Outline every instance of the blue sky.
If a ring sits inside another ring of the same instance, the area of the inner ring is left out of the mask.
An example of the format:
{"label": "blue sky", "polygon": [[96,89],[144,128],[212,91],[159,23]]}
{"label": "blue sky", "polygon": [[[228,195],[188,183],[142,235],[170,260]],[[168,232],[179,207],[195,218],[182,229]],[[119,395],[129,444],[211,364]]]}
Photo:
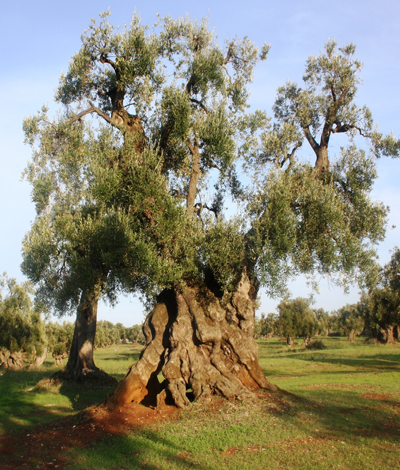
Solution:
{"label": "blue sky", "polygon": [[[33,114],[45,103],[51,104],[60,74],[68,68],[69,59],[80,47],[80,34],[99,13],[110,7],[112,15],[110,21],[116,25],[129,23],[134,9],[139,12],[144,23],[153,24],[157,14],[179,17],[188,13],[190,17],[200,19],[206,15],[221,41],[236,36],[247,36],[260,46],[266,41],[272,46],[268,59],[257,67],[251,93],[251,104],[270,113],[276,94],[276,89],[289,79],[300,82],[308,55],[317,55],[329,37],[338,39],[340,45],[351,41],[357,45],[357,57],[365,64],[362,73],[363,82],[356,100],[359,105],[367,104],[382,132],[400,135],[400,93],[399,88],[400,66],[400,3],[396,0],[339,0],[334,1],[316,0],[301,2],[293,0],[245,1],[216,0],[199,2],[176,0],[172,2],[153,0],[145,2],[102,0],[15,0],[3,4],[0,22],[0,101],[1,105],[0,122],[1,160],[0,183],[1,216],[0,241],[0,272],[6,271],[20,281],[24,280],[19,268],[21,261],[21,241],[35,215],[28,183],[21,181],[21,174],[30,156],[30,149],[23,144],[22,121],[28,114]],[[375,186],[373,196],[391,207],[389,226],[397,224],[397,228],[388,230],[386,240],[378,247],[382,264],[390,259],[390,249],[399,244],[400,226],[400,183],[399,178],[400,160],[385,159],[378,162],[379,179]],[[103,304],[99,308],[99,318],[115,322],[120,321],[128,326],[143,321],[142,306],[138,300],[123,298],[115,310]],[[341,289],[330,286],[328,281],[320,279],[320,294],[315,296],[315,306],[331,310],[358,299],[358,288],[353,288],[348,296]],[[311,292],[302,278],[291,285],[292,295],[306,297]],[[274,311],[277,301],[263,295],[260,312]]]}

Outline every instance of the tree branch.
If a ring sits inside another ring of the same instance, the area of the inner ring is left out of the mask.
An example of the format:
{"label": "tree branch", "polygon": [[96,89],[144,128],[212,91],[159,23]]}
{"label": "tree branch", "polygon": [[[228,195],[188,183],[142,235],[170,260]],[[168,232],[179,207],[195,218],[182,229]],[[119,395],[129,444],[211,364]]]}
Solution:
{"label": "tree branch", "polygon": [[199,106],[208,114],[208,110],[206,106],[203,103],[196,99],[192,98],[190,98],[190,101],[198,105]]}
{"label": "tree branch", "polygon": [[104,119],[110,124],[112,124],[112,121],[110,117],[105,113],[98,108],[94,106],[91,106],[91,107],[83,111],[75,116],[70,120],[70,124],[71,124],[79,120],[83,117],[88,114],[95,113],[102,117]]}
{"label": "tree branch", "polygon": [[195,149],[191,141],[190,140],[189,138],[187,141],[187,143],[188,147],[192,155],[194,155],[195,151]]}
{"label": "tree branch", "polygon": [[311,133],[309,126],[304,126],[303,129],[305,136],[307,139],[307,140],[311,146],[315,153],[316,152],[318,151],[320,147],[319,145],[314,138]]}
{"label": "tree branch", "polygon": [[232,50],[230,46],[228,49],[228,50],[227,54],[224,60],[223,65],[226,65],[229,61],[232,56]]}
{"label": "tree branch", "polygon": [[334,133],[345,133],[349,131],[349,130],[353,128],[354,127],[348,124],[343,124],[339,121],[335,121],[334,123],[336,127],[332,127],[331,132]]}
{"label": "tree branch", "polygon": [[358,131],[361,136],[367,138],[372,137],[368,134],[364,133],[364,131],[359,127],[354,125],[348,124],[343,124],[339,121],[335,121],[334,123],[337,127],[332,128],[331,132],[334,133],[345,133],[352,129],[354,129]]}
{"label": "tree branch", "polygon": [[293,165],[294,161],[294,157],[296,150],[302,146],[302,142],[298,142],[294,147],[292,150],[282,162],[280,166],[281,166],[282,169],[285,163],[285,162],[289,160],[289,164],[285,171],[288,171]]}
{"label": "tree branch", "polygon": [[331,84],[330,91],[331,89],[332,98],[334,103],[336,103],[336,94],[334,90],[333,84]]}
{"label": "tree branch", "polygon": [[218,214],[216,210],[212,208],[208,207],[208,205],[207,204],[197,203],[194,206],[197,212],[197,214],[199,217],[202,210],[203,209],[207,209],[208,211],[213,212],[216,218],[218,217]]}
{"label": "tree branch", "polygon": [[113,71],[117,71],[117,68],[115,62],[109,59],[108,58],[107,56],[103,51],[100,56],[100,62],[104,64],[105,63],[109,64],[115,70]]}

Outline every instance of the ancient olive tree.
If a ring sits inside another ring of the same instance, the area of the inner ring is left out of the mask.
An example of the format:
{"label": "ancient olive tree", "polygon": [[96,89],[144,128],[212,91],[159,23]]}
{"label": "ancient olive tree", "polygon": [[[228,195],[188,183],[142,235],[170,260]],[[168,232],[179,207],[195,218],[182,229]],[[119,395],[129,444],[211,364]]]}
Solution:
{"label": "ancient olive tree", "polygon": [[[130,26],[115,32],[104,14],[98,25],[94,21],[82,37],[82,48],[71,60],[68,72],[62,76],[56,97],[64,106],[62,116],[48,124],[41,118],[31,118],[26,125],[27,135],[39,142],[30,174],[36,193],[46,187],[47,172],[56,180],[69,169],[70,147],[65,140],[79,132],[79,148],[87,147],[76,160],[84,195],[69,207],[63,193],[73,182],[71,178],[47,192],[46,203],[35,223],[50,233],[44,246],[25,241],[25,270],[32,280],[42,285],[46,296],[73,283],[74,304],[88,287],[98,295],[116,296],[120,290],[141,292],[153,306],[144,323],[146,346],[139,361],[131,367],[107,403],[121,404],[168,396],[178,407],[188,405],[187,389],[191,389],[195,399],[205,399],[216,392],[227,398],[244,398],[257,388],[277,389],[267,381],[259,364],[257,346],[253,338],[254,314],[258,290],[264,286],[270,294],[282,293],[287,278],[299,272],[340,275],[349,280],[370,266],[374,243],[383,237],[387,209],[368,198],[376,174],[373,159],[352,145],[330,167],[327,150],[322,158],[317,151],[314,163],[300,162],[297,152],[306,133],[327,133],[344,132],[337,123],[353,125],[346,130],[352,139],[354,129],[373,125],[369,112],[361,113],[353,102],[357,83],[358,63],[352,59],[352,48],[336,53],[334,45],[328,45],[323,65],[308,64],[307,74],[314,77],[314,99],[301,99],[287,107],[279,97],[276,106],[277,124],[273,124],[261,110],[249,113],[247,100],[254,67],[269,51],[265,45],[260,52],[248,39],[228,41],[222,48],[206,23],[168,17],[161,20],[150,34],[135,15]],[[382,154],[398,153],[398,144],[393,137],[361,131]],[[325,67],[337,67],[330,81],[347,98],[332,106],[328,103]],[[227,198],[238,210],[236,216],[224,208]],[[298,101],[304,110],[309,106],[309,124],[303,111],[299,120]],[[343,90],[343,74],[347,74],[349,92]],[[41,149],[49,139],[52,143],[51,151]],[[162,385],[157,378],[160,372],[165,376]],[[327,125],[336,111],[335,123]],[[111,228],[97,231],[96,226]]]}
{"label": "ancient olive tree", "polygon": [[278,318],[276,313],[268,313],[266,316],[263,312],[260,318],[255,318],[254,332],[254,336],[256,339],[265,338],[271,338],[275,334],[279,334]]}

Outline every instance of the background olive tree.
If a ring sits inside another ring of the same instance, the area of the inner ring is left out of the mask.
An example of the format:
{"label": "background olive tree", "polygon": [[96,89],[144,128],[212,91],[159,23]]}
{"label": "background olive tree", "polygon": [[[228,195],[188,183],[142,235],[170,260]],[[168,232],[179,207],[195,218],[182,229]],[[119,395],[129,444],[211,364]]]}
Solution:
{"label": "background olive tree", "polygon": [[12,367],[21,368],[26,360],[32,363],[38,358],[45,358],[47,350],[47,340],[45,330],[45,325],[41,316],[41,312],[34,308],[32,297],[34,290],[32,284],[28,282],[20,284],[13,278],[9,278],[5,272],[0,278],[0,340],[1,362],[4,367]]}

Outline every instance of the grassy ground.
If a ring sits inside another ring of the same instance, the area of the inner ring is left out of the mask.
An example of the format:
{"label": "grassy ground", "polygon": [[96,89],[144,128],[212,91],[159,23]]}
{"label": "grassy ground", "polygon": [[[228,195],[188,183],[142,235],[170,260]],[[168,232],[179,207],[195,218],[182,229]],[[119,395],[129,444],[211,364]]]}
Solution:
{"label": "grassy ground", "polygon": [[[350,345],[345,338],[324,338],[327,349],[320,351],[305,351],[301,344],[290,350],[278,339],[260,342],[260,360],[265,373],[272,381],[290,394],[265,395],[254,401],[245,403],[223,403],[210,409],[197,404],[182,413],[174,421],[163,421],[146,429],[132,431],[129,435],[110,437],[89,447],[70,449],[67,454],[70,469],[186,469],[323,469],[399,469],[400,442],[400,347],[366,345],[361,338]],[[103,398],[110,391],[104,390],[56,389],[39,391],[31,387],[55,368],[48,362],[43,371],[4,372],[0,379],[0,418],[3,432],[27,432],[33,424],[69,414]],[[96,361],[99,366],[120,380],[129,364],[138,358],[138,350],[127,345],[96,351]]]}
{"label": "grassy ground", "polygon": [[[53,387],[47,390],[40,390],[34,387],[41,380],[47,378],[58,370],[53,359],[49,357],[40,369],[16,371],[0,370],[0,435],[6,433],[17,433],[21,431],[25,431],[27,427],[60,418],[82,410],[93,404],[102,402],[108,394],[112,392],[113,388],[93,388],[93,386],[84,387],[75,385]],[[97,365],[119,380],[124,376],[129,366],[138,360],[141,348],[134,347],[130,345],[117,345],[119,346],[96,350],[95,355]]]}

